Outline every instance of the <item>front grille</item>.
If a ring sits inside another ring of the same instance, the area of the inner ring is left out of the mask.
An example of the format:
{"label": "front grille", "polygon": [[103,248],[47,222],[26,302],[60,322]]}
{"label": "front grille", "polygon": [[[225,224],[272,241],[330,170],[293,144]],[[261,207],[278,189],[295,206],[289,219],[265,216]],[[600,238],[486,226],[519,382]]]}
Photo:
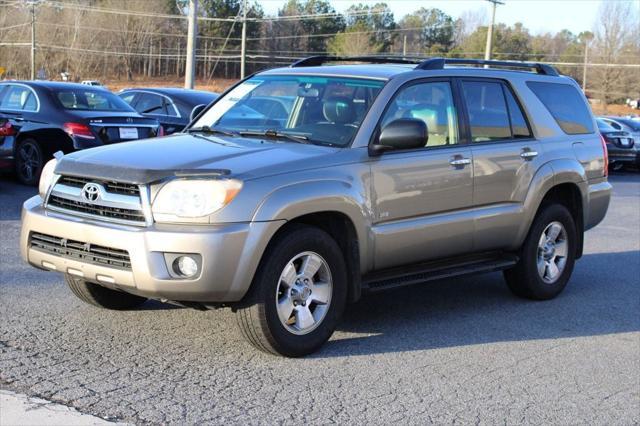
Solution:
{"label": "front grille", "polygon": [[60,197],[55,195],[50,195],[47,205],[58,208],[91,215],[96,216],[100,219],[115,219],[136,222],[143,224],[145,223],[145,217],[143,211],[137,210],[111,207],[100,205],[87,203],[75,200]]}
{"label": "front grille", "polygon": [[94,180],[89,178],[70,176],[65,176],[67,175],[59,177],[58,183],[79,188],[83,188],[86,183],[95,182],[102,184],[106,191],[110,193],[118,194],[139,196],[140,193],[138,185],[134,184],[111,181]]}
{"label": "front grille", "polygon": [[129,253],[125,250],[106,247],[44,234],[34,232],[30,234],[29,244],[30,248],[58,256],[75,259],[88,263],[126,270],[131,270],[131,263]]}

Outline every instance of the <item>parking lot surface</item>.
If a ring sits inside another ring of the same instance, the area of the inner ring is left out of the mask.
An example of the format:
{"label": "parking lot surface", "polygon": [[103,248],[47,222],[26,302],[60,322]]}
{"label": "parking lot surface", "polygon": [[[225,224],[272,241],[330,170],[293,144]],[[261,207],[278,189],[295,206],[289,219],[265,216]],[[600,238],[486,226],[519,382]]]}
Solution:
{"label": "parking lot surface", "polygon": [[586,234],[585,251],[565,292],[550,302],[523,301],[510,294],[499,272],[405,288],[368,297],[348,308],[341,326],[319,353],[305,359],[285,359],[258,352],[243,341],[228,310],[202,312],[149,302],[139,311],[111,312],[84,305],[66,288],[60,275],[36,270],[20,261],[18,245],[21,203],[36,191],[4,179],[0,181],[0,388],[46,398],[107,419],[139,423],[355,423],[359,424],[436,423],[636,424],[640,422],[640,173],[613,175],[614,196],[605,222]]}

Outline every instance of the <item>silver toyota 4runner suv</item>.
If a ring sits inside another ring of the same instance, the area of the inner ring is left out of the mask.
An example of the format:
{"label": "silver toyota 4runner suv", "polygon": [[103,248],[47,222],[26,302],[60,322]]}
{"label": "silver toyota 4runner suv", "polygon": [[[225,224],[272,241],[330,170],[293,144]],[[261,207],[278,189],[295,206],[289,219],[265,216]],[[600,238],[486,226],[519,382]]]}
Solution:
{"label": "silver toyota 4runner suv", "polygon": [[583,249],[583,234],[604,218],[610,199],[606,153],[588,105],[577,84],[546,64],[433,58],[423,60],[389,57],[310,57],[287,67],[258,72],[229,89],[213,103],[200,110],[183,133],[162,138],[106,146],[58,156],[44,167],[38,195],[25,202],[22,215],[21,251],[24,259],[35,267],[63,273],[72,292],[86,303],[109,309],[133,309],[151,298],[200,309],[229,307],[236,313],[238,326],[246,338],[259,349],[288,356],[301,356],[317,350],[333,333],[347,304],[359,300],[362,293],[471,273],[503,270],[507,286],[518,296],[537,300],[550,299],[562,292]]}

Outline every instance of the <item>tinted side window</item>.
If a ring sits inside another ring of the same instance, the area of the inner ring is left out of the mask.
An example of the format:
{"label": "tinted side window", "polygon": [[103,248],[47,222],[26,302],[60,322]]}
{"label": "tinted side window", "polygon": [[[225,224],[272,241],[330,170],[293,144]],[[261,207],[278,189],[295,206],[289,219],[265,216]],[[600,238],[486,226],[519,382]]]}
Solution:
{"label": "tinted side window", "polygon": [[135,92],[130,92],[122,94],[119,95],[121,98],[122,99],[130,105],[132,105],[133,100],[136,94]]}
{"label": "tinted side window", "polygon": [[36,111],[37,107],[37,102],[31,90],[25,87],[16,85],[12,85],[5,93],[0,104],[0,109]]}
{"label": "tinted side window", "polygon": [[463,95],[468,111],[472,142],[482,142],[505,139],[511,139],[511,132],[509,116],[502,89],[502,84],[497,82],[473,81],[463,81]]}
{"label": "tinted side window", "polygon": [[157,95],[146,93],[142,93],[140,97],[136,104],[136,110],[141,113],[160,114],[167,115],[164,107],[163,98]]}
{"label": "tinted side window", "polygon": [[503,86],[504,92],[508,107],[511,124],[512,132],[514,138],[530,138],[532,136],[522,110],[511,91],[505,86]]}
{"label": "tinted side window", "polygon": [[568,134],[585,134],[594,132],[593,125],[593,120],[590,112],[582,97],[574,86],[566,84],[539,82],[527,82],[528,86],[549,111],[563,131]]}
{"label": "tinted side window", "polygon": [[457,114],[453,99],[450,83],[446,82],[421,83],[402,88],[391,103],[382,120],[382,127],[397,119],[412,118],[421,120],[426,123],[428,132],[428,140],[424,142],[426,148],[455,144],[459,143]]}
{"label": "tinted side window", "polygon": [[167,115],[173,117],[177,117],[178,115],[177,111],[176,110],[177,106],[174,105],[176,104],[171,102],[167,99],[165,99],[165,103],[166,113]]}

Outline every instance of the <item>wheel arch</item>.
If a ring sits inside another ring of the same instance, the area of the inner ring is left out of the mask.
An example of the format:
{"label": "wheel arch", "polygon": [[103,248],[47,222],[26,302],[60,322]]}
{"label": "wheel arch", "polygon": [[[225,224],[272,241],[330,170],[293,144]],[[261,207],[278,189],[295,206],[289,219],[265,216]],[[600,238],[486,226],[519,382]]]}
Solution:
{"label": "wheel arch", "polygon": [[525,203],[525,209],[528,213],[525,217],[524,225],[521,229],[518,241],[522,244],[534,220],[544,205],[554,202],[564,205],[570,212],[576,224],[576,230],[578,238],[576,258],[581,257],[583,250],[583,237],[586,220],[588,198],[587,189],[587,180],[584,168],[575,160],[558,160],[546,164],[540,168],[534,178]]}
{"label": "wheel arch", "polygon": [[36,128],[32,129],[21,130],[16,138],[16,142],[14,146],[14,155],[16,154],[17,148],[21,142],[27,139],[33,139],[37,142],[47,159],[59,150],[68,153],[74,150],[72,141],[66,133],[62,129],[56,128]]}

